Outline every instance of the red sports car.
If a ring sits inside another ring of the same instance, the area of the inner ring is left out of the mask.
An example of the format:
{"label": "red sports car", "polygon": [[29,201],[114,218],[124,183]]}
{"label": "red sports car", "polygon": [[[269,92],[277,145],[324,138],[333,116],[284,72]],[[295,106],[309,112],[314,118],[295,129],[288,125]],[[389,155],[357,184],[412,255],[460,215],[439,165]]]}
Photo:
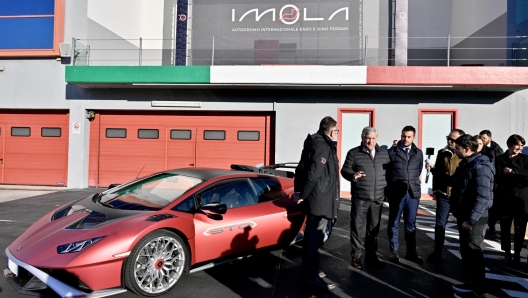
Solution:
{"label": "red sports car", "polygon": [[63,206],[49,213],[35,223],[7,248],[8,268],[4,272],[9,283],[22,293],[31,294],[53,291],[62,297],[104,297],[129,290],[144,296],[158,296],[174,288],[182,274],[209,268],[248,254],[257,249],[278,245],[287,245],[302,239],[304,216],[302,209],[292,197],[293,191],[292,173],[276,170],[273,166],[263,169],[233,165],[234,170],[204,169],[179,169],[157,173],[110,189]]}

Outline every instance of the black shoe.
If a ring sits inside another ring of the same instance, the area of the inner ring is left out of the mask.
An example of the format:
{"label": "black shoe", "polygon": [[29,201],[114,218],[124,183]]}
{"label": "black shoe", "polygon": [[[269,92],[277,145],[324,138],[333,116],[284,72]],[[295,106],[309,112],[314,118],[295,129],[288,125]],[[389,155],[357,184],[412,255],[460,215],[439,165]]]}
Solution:
{"label": "black shoe", "polygon": [[404,257],[408,260],[421,265],[422,263],[423,265],[423,260],[419,255],[415,253],[410,253],[412,254],[406,254],[406,257]]}
{"label": "black shoe", "polygon": [[365,263],[370,267],[381,269],[381,268],[385,268],[385,263],[378,259],[377,255],[373,254],[373,255],[365,257]]}
{"label": "black shoe", "polygon": [[399,257],[398,252],[391,252],[390,255],[390,261],[396,264],[399,264]]}
{"label": "black shoe", "polygon": [[478,294],[472,291],[468,292],[458,293],[455,292],[454,297],[457,298],[485,298],[486,296],[486,294],[485,293],[481,295]]}
{"label": "black shoe", "polygon": [[362,269],[362,267],[361,260],[358,258],[353,257],[351,263],[352,266],[357,269]]}
{"label": "black shoe", "polygon": [[457,284],[452,286],[454,291],[455,291],[459,293],[467,293],[472,291],[472,285],[470,284]]}
{"label": "black shoe", "polygon": [[314,279],[308,279],[304,281],[309,285],[322,289],[326,289],[331,290],[335,288],[336,287],[334,283],[329,283],[325,282],[322,278],[318,277]]}
{"label": "black shoe", "polygon": [[427,258],[427,260],[428,262],[437,264],[442,262],[442,255],[441,251],[434,250]]}

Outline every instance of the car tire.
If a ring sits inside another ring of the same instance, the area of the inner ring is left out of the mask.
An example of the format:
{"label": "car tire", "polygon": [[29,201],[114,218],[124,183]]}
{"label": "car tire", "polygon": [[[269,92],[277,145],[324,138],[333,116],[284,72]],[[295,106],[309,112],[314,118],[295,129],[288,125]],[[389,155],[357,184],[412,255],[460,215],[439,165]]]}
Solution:
{"label": "car tire", "polygon": [[185,273],[189,272],[190,260],[190,253],[187,244],[176,233],[166,230],[157,230],[143,237],[137,244],[132,251],[126,263],[124,273],[124,280],[126,288],[139,295],[150,297],[154,297],[162,295],[168,292],[175,286]]}

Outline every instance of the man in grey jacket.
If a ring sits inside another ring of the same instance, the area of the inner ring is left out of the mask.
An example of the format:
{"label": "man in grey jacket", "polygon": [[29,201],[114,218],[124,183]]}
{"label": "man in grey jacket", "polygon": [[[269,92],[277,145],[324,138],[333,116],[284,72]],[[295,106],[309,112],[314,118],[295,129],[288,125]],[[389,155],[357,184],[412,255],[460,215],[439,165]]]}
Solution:
{"label": "man in grey jacket", "polygon": [[387,150],[382,148],[376,144],[377,138],[377,131],[372,127],[365,127],[361,134],[362,141],[361,145],[348,151],[346,159],[341,171],[342,176],[347,180],[351,182],[351,188],[352,200],[350,230],[352,249],[352,266],[358,269],[362,268],[361,260],[363,245],[365,250],[365,262],[369,265],[375,267],[384,267],[384,263],[379,260],[376,254],[377,248],[377,236],[379,232],[382,207],[383,202],[385,198],[385,188],[387,184],[385,175],[389,160],[389,156]]}

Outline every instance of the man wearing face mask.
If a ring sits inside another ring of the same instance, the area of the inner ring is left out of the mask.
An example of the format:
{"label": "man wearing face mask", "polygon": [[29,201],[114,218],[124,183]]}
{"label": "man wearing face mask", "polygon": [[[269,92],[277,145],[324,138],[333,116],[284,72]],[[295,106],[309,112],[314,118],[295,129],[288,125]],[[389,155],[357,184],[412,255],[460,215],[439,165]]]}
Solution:
{"label": "man wearing face mask", "polygon": [[389,162],[389,158],[387,150],[377,145],[377,131],[372,127],[365,127],[361,135],[362,141],[361,145],[348,151],[346,160],[341,171],[342,176],[347,180],[351,182],[352,205],[351,210],[350,237],[352,246],[352,260],[351,265],[357,269],[362,269],[361,259],[363,246],[365,250],[365,263],[370,266],[377,268],[384,267],[384,263],[379,260],[376,254],[377,248],[377,236],[379,232],[382,207],[385,198],[386,176],[386,169]]}
{"label": "man wearing face mask", "polygon": [[433,175],[432,186],[436,201],[435,247],[433,252],[428,256],[427,260],[432,263],[442,263],[442,254],[445,237],[445,231],[449,216],[450,208],[450,199],[451,187],[449,185],[450,178],[455,172],[461,160],[455,153],[455,141],[461,136],[466,134],[462,129],[453,129],[447,137],[447,146],[438,152],[435,164],[426,164],[426,169],[429,169]]}
{"label": "man wearing face mask", "polygon": [[337,123],[332,117],[328,116],[321,120],[318,132],[307,136],[302,152],[300,161],[295,171],[294,190],[300,193],[298,202],[306,205],[307,214],[304,235],[302,273],[302,280],[312,286],[325,289],[335,289],[335,284],[326,282],[322,279],[326,274],[319,270],[319,249],[323,244],[329,221],[337,218],[337,210],[339,206],[340,193],[339,180],[339,165],[336,146],[337,130]]}

